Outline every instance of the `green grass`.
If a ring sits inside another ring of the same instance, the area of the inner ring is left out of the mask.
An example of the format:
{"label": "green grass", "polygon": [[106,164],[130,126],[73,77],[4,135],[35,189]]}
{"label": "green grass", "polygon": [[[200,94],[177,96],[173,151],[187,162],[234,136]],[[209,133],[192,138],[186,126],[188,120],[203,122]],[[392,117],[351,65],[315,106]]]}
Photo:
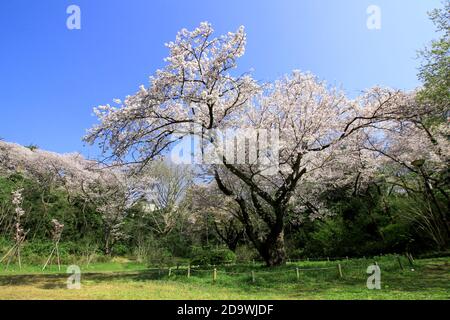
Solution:
{"label": "green grass", "polygon": [[[450,258],[440,258],[415,260],[413,272],[406,259],[401,260],[405,269],[401,270],[395,257],[391,256],[376,257],[381,270],[382,290],[369,290],[366,286],[366,267],[374,262],[368,259],[356,259],[352,260],[291,263],[285,266],[269,269],[261,265],[245,265],[217,267],[217,282],[212,282],[212,268],[193,268],[188,279],[186,267],[172,268],[170,279],[168,275],[168,269],[148,268],[145,264],[123,261],[104,263],[97,263],[86,266],[81,265],[82,275],[82,288],[78,290],[70,290],[66,288],[67,273],[64,265],[59,273],[57,266],[52,266],[43,273],[40,266],[24,266],[20,271],[15,264],[6,271],[3,267],[0,273],[0,299],[409,299],[450,299]],[[342,265],[343,278],[340,278],[337,267],[338,262]],[[300,277],[297,281],[295,268],[299,268]],[[255,282],[252,281],[251,271],[255,273]]]}

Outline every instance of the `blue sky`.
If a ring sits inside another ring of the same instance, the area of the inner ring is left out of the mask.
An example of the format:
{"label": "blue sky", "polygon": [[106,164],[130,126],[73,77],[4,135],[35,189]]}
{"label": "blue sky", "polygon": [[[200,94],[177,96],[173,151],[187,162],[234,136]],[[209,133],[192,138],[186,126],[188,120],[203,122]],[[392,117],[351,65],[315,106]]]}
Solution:
{"label": "blue sky", "polygon": [[[241,24],[246,27],[248,42],[246,54],[239,62],[239,72],[254,69],[254,77],[263,81],[273,80],[294,69],[310,71],[332,84],[342,86],[352,97],[363,89],[376,85],[381,85],[404,89],[412,89],[418,86],[416,52],[437,36],[426,12],[441,5],[439,0],[275,0],[270,1],[254,0],[201,1],[145,0],[15,0],[0,2],[0,136],[6,140],[23,144],[35,143],[44,149],[60,152],[80,151],[90,157],[96,153],[95,149],[84,147],[81,138],[96,120],[92,115],[92,108],[137,91],[139,84],[148,84],[148,77],[158,68],[162,67],[167,53],[164,43],[173,40],[177,31],[184,27],[191,29],[204,20],[212,23],[218,34],[236,30]],[[73,3],[81,8],[81,30],[68,30],[66,26],[66,8]],[[373,4],[381,8],[381,30],[369,30],[366,25],[367,17],[366,8]]]}

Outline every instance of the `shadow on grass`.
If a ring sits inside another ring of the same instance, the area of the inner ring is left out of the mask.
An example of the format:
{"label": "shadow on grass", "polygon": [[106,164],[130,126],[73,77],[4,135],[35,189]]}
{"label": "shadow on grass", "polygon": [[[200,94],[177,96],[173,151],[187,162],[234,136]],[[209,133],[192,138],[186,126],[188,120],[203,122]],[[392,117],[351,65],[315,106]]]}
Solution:
{"label": "shadow on grass", "polygon": [[[245,267],[219,269],[217,286],[250,290],[266,289],[273,290],[283,289],[288,291],[294,296],[303,293],[325,293],[331,290],[365,290],[365,283],[368,276],[364,269],[344,270],[344,278],[340,279],[337,275],[335,270],[313,271],[301,271],[298,281],[293,268],[276,268],[271,270],[249,266]],[[415,292],[435,290],[444,290],[450,292],[450,264],[446,262],[424,264],[415,271],[405,270],[390,271],[382,272],[382,283],[390,290],[395,290],[407,292]],[[82,273],[81,278],[83,283],[141,282],[152,281],[171,281],[187,284],[212,285],[212,275],[210,270],[191,270],[191,278],[187,278],[187,270],[172,270],[170,279],[166,270],[148,270],[128,272],[114,272]],[[32,275],[6,275],[0,276],[0,287],[5,286],[30,286],[47,290],[66,288],[67,274],[34,274]],[[255,282],[252,281],[251,270],[255,270]]]}

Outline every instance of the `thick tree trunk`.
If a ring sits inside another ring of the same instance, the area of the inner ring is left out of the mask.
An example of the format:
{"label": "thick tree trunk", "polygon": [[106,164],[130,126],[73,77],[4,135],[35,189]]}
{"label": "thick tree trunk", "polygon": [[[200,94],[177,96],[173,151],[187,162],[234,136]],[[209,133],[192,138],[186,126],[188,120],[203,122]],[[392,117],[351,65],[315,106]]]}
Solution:
{"label": "thick tree trunk", "polygon": [[264,242],[260,243],[258,250],[265,262],[268,267],[283,265],[286,263],[286,255],[284,237],[284,231],[282,230],[279,232],[271,232]]}
{"label": "thick tree trunk", "polygon": [[283,207],[278,207],[274,208],[276,219],[271,218],[270,214],[259,208],[258,212],[269,228],[269,232],[262,240],[259,234],[255,230],[245,210],[244,205],[241,208],[244,217],[243,221],[246,233],[252,243],[266,263],[268,267],[283,265],[286,263],[286,256],[284,236],[284,225],[283,212],[285,212]]}
{"label": "thick tree trunk", "polygon": [[[227,188],[223,183],[217,171],[215,173],[215,178],[219,188],[226,196],[235,196],[235,200],[238,204],[240,208],[240,219],[250,240],[258,251],[261,256],[269,267],[282,265],[286,263],[286,255],[284,237],[284,219],[287,208],[287,204],[300,177],[306,172],[305,168],[298,173],[301,156],[297,160],[296,170],[293,172],[297,174],[289,178],[289,183],[281,188],[277,191],[277,197],[274,199],[262,191],[258,193],[251,189],[250,193],[252,206],[247,205],[249,200],[240,196],[236,196],[231,189]],[[249,215],[253,212],[256,217],[265,223],[269,229],[269,233],[261,241],[260,231],[254,228],[252,219]],[[271,207],[271,210],[267,210],[261,203],[259,197]],[[249,187],[257,188],[252,185]]]}

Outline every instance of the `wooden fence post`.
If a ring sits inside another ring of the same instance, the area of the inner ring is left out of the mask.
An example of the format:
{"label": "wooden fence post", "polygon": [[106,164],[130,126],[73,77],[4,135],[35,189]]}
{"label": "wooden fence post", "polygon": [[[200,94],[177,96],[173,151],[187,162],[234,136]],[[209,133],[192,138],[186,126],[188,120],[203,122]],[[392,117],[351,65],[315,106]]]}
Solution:
{"label": "wooden fence post", "polygon": [[255,280],[255,275],[254,271],[251,271],[252,281],[254,284]]}
{"label": "wooden fence post", "polygon": [[191,267],[189,263],[187,273],[187,277],[190,278],[191,271]]}
{"label": "wooden fence post", "polygon": [[409,263],[411,267],[415,267],[414,266],[412,258],[409,253],[406,253],[406,257],[408,258]]}
{"label": "wooden fence post", "polygon": [[213,282],[215,283],[217,279],[217,270],[215,267],[213,270]]}
{"label": "wooden fence post", "polygon": [[298,282],[300,278],[299,272],[299,268],[297,266],[296,270],[296,274],[297,280]]}
{"label": "wooden fence post", "polygon": [[168,277],[170,277],[172,272],[172,268],[170,266],[168,273]]}
{"label": "wooden fence post", "polygon": [[404,268],[401,261],[400,256],[397,255],[397,259],[399,266],[401,270],[404,270]]}
{"label": "wooden fence post", "polygon": [[341,278],[343,278],[342,267],[341,269],[341,265],[339,262],[338,267],[338,269],[340,277]]}

